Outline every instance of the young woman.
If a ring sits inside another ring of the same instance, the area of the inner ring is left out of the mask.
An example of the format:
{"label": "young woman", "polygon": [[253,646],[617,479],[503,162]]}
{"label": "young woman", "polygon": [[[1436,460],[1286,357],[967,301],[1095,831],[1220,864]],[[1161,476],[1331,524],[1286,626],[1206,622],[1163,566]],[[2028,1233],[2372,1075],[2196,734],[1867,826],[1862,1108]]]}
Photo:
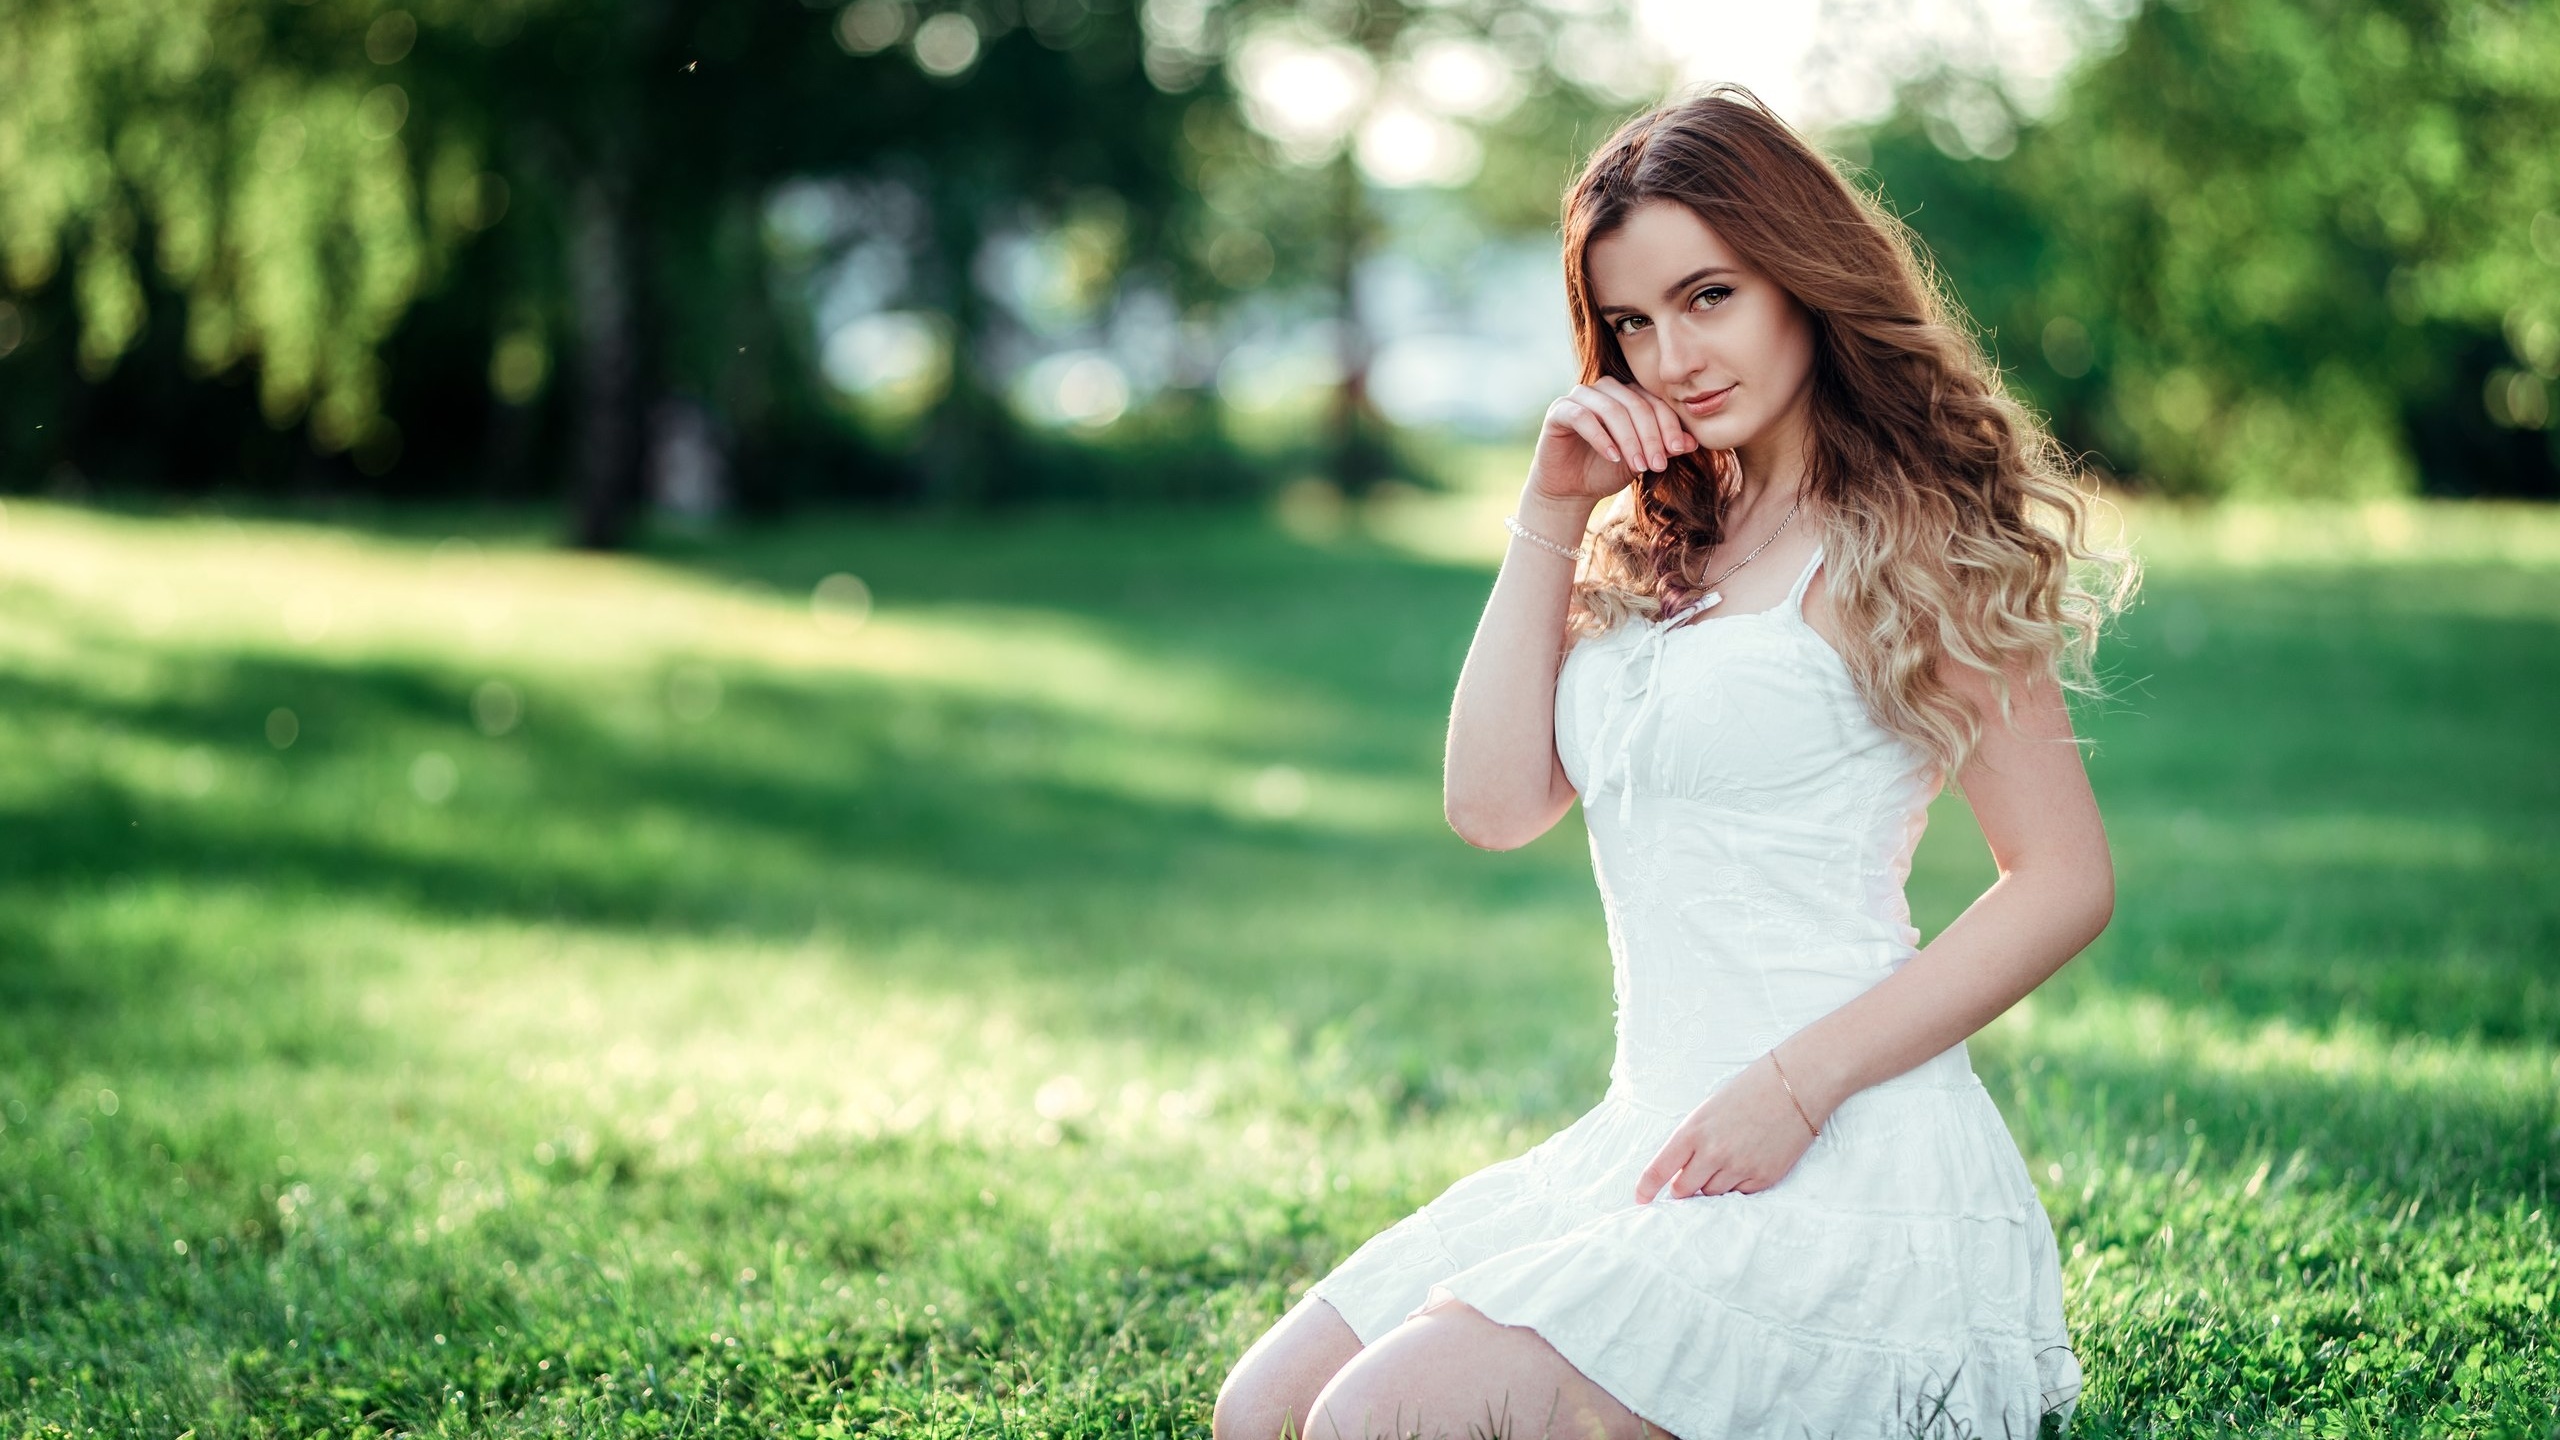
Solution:
{"label": "young woman", "polygon": [[[2112,865],[2065,704],[2132,569],[2086,537],[2086,501],[2051,437],[2014,402],[1929,280],[1914,240],[1745,92],[1726,87],[1628,123],[1593,158],[1565,199],[1566,288],[1586,380],[1548,409],[1503,565],[1458,682],[1446,758],[1447,818],[1470,844],[1505,850],[1539,837],[1581,797],[1615,965],[1618,1048],[1608,1091],[1596,1108],[1525,1154],[1468,1176],[1349,1256],[1242,1357],[1217,1400],[1218,1440],[1425,1435],[1763,1437],[2030,1436],[2075,1408],[2083,1377],[2067,1335],[2056,1241],[2013,1137],[1970,1065],[1965,1041],[2088,945],[2111,916]],[[1998,862],[1998,882],[1923,949],[1902,889],[1932,798],[1957,779]]]}

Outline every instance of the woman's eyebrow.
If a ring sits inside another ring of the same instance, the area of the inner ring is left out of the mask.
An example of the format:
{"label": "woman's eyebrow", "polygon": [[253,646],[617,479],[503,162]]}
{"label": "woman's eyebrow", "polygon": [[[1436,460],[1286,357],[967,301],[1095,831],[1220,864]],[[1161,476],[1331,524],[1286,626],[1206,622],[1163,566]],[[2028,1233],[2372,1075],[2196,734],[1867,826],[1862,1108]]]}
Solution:
{"label": "woman's eyebrow", "polygon": [[[1740,273],[1733,267],[1710,265],[1696,270],[1672,283],[1663,293],[1665,300],[1676,299],[1680,294],[1700,281],[1712,276]],[[1601,304],[1596,307],[1598,313],[1604,315],[1615,313],[1633,313],[1637,307],[1612,304]]]}

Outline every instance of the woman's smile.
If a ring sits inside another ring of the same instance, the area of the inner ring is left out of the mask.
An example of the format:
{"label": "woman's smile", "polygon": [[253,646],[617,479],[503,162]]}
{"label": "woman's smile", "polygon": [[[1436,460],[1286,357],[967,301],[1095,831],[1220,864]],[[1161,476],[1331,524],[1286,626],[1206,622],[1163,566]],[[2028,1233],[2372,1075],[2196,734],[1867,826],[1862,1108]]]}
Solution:
{"label": "woman's smile", "polygon": [[1679,397],[1677,402],[1691,415],[1701,417],[1713,415],[1722,409],[1740,382],[1732,382],[1720,388],[1692,395]]}

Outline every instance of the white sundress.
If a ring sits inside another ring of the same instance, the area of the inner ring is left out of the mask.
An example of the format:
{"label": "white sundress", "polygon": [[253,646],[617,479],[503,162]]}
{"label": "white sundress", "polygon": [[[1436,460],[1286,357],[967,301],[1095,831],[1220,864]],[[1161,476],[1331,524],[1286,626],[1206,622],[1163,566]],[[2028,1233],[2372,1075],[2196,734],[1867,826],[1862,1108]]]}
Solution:
{"label": "white sundress", "polygon": [[2067,1336],[2057,1242],[2020,1152],[1961,1044],[1845,1100],[1791,1172],[1766,1190],[1636,1204],[1635,1181],[1674,1128],[1707,1094],[1781,1040],[1885,978],[1917,952],[1903,887],[1939,781],[1917,749],[1873,722],[1840,658],[1800,612],[1819,550],[1777,608],[1719,619],[1630,621],[1570,649],[1558,677],[1555,722],[1559,758],[1580,795],[1614,963],[1617,1048],[1606,1094],[1592,1110],[1528,1151],[1467,1176],[1363,1245],[1313,1287],[1368,1345],[1428,1304],[1452,1296],[1500,1323],[1527,1326],[1638,1416],[1684,1440],[1905,1440],[1912,1435],[2034,1438],[2048,1412],[2068,1422],[2083,1382]]}

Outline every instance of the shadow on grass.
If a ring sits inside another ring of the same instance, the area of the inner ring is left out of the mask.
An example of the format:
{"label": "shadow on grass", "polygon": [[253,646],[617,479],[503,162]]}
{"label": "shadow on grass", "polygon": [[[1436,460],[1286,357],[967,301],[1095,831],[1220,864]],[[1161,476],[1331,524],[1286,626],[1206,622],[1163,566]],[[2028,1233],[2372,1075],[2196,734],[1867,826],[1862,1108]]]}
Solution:
{"label": "shadow on grass", "polygon": [[[1198,1035],[1203,1024],[1254,1025],[1273,1007],[1302,1030],[1324,1023],[1378,966],[1375,944],[1254,924],[1320,896],[1331,906],[1434,907],[1482,918],[1575,904],[1597,921],[1587,879],[1551,860],[1569,836],[1522,856],[1481,856],[1455,840],[1240,814],[1210,797],[1130,790],[1061,775],[1049,760],[1066,746],[1131,744],[1090,719],[846,676],[801,685],[748,677],[728,683],[720,727],[610,714],[611,701],[535,688],[523,728],[493,741],[467,723],[473,677],[397,663],[334,664],[217,654],[141,693],[0,676],[0,703],[24,730],[165,756],[195,747],[220,785],[194,800],[141,783],[135,762],[68,767],[0,809],[0,997],[15,1003],[30,1045],[68,1061],[111,1044],[146,1011],[183,1005],[205,985],[273,983],[279,972],[263,937],[234,930],[215,940],[193,916],[221,896],[253,896],[281,924],[330,908],[456,925],[562,926],[640,939],[800,944],[831,925],[857,934],[837,949],[843,965],[948,993],[1032,981],[1104,1028]],[[466,781],[448,803],[430,807],[409,792],[408,761],[429,747],[459,757]],[[65,924],[123,896],[159,896],[158,922]],[[282,703],[302,717],[300,738],[280,754],[262,737],[267,714]],[[1455,935],[1409,963],[1455,969],[1475,959]],[[917,949],[938,957],[930,974],[898,968]]]}
{"label": "shadow on grass", "polygon": [[[0,997],[44,1052],[74,1065],[152,1008],[180,1006],[244,962],[260,984],[276,973],[188,940],[184,912],[105,940],[61,930],[56,909],[86,892],[252,893],[292,905],[361,907],[464,925],[495,920],[645,936],[803,941],[826,915],[859,922],[841,963],[917,989],[955,994],[1035,981],[1056,1004],[1043,1021],[1214,1048],[1269,1013],[1307,1029],[1337,1018],[1344,997],[1402,988],[1377,1029],[1386,1045],[1486,1059],[1509,1053],[1605,984],[1595,908],[1572,820],[1530,852],[1489,857],[1453,840],[1242,818],[1215,805],[1063,780],[1046,759],[1068,742],[1133,743],[1093,720],[852,677],[735,680],[725,706],[748,738],[617,719],[602,700],[541,692],[524,730],[490,741],[468,727],[471,678],[414,665],[207,655],[175,682],[136,695],[0,676],[0,705],[30,729],[206,748],[231,780],[195,802],[71,768],[0,816]],[[2264,737],[2241,747],[2248,766],[2299,717],[2231,704],[2238,721],[2169,707],[2144,723],[2185,729],[2205,759],[2157,734],[2123,741],[2128,892],[2093,982],[2244,1020],[2286,1017],[2314,1030],[2349,1008],[2401,1033],[2502,1036],[2533,1023],[2549,893],[2505,888],[2538,861],[2537,819],[2484,803],[2494,777],[2435,767],[2487,827],[2523,837],[2482,867],[2476,890],[2384,848],[2263,850],[2204,875],[2184,871],[2177,834],[2145,835],[2145,821],[2221,784],[2204,737],[2215,724]],[[2086,1058],[2066,1063],[2077,1124],[2095,1107],[2129,1132],[2152,1132],[2170,1094],[2216,1152],[2276,1143],[2380,1183],[2528,1194],[2554,1179],[2553,1146],[2518,1098],[2430,1092],[2425,1105],[2314,1075],[2232,1081]],[[1361,688],[1314,658],[1274,673],[1283,656],[1327,656],[1327,610],[1299,616],[1253,587],[1290,572],[1278,566],[1256,583],[1231,570],[1224,604],[1259,618],[1163,623],[1154,602],[1084,612],[1126,627],[1125,644],[1174,653],[1218,634],[1264,667],[1252,683]],[[1251,919],[1318,904],[1432,908],[1470,919],[1426,953],[1378,954]],[[1473,970],[1507,916],[1585,935],[1587,956],[1508,979],[1526,1003],[1504,1006],[1442,985]],[[2422,942],[2444,928],[2427,903],[2450,895],[2482,947],[2516,945],[2463,990],[2432,990]],[[428,807],[407,792],[404,760],[430,744],[464,756],[471,780],[447,806]],[[2519,663],[2554,632],[2522,624],[2433,630],[2436,644]],[[2310,765],[2331,805],[2391,820],[2420,796]],[[1400,721],[1379,698],[1363,735],[1307,737],[1326,763],[1378,766]],[[278,755],[260,733],[279,702],[304,715],[304,737]],[[893,967],[904,940],[964,958],[926,972]],[[1437,574],[1373,556],[1365,566],[1433,591]],[[2199,988],[2188,958],[2225,956],[2220,993]],[[2244,649],[2229,673],[2253,674],[2269,657]],[[327,1050],[326,1026],[287,1043]]]}
{"label": "shadow on grass", "polygon": [[[2560,712],[2560,613],[2521,571],[2412,565],[2387,577],[2347,567],[2161,578],[2109,644],[2119,697],[2087,711],[2094,779],[2117,840],[2121,897],[2113,930],[2085,962],[2109,983],[2250,1020],[2286,1019],[2316,1027],[2349,1015],[2402,1034],[2532,1041],[2560,1031],[2560,760],[2548,717]],[[1421,562],[1369,544],[1306,547],[1236,520],[1207,524],[1143,515],[1122,521],[938,529],[882,520],[875,527],[751,534],[715,549],[671,547],[661,559],[795,594],[837,568],[857,571],[890,603],[921,607],[1023,605],[1075,615],[1133,654],[1229,669],[1244,685],[1321,694],[1416,743],[1379,752],[1418,757],[1438,729],[1488,578],[1479,568]],[[1913,898],[1920,914],[1952,917],[1972,896],[1937,890],[1925,865]],[[1932,846],[1980,843],[1949,834]]]}

